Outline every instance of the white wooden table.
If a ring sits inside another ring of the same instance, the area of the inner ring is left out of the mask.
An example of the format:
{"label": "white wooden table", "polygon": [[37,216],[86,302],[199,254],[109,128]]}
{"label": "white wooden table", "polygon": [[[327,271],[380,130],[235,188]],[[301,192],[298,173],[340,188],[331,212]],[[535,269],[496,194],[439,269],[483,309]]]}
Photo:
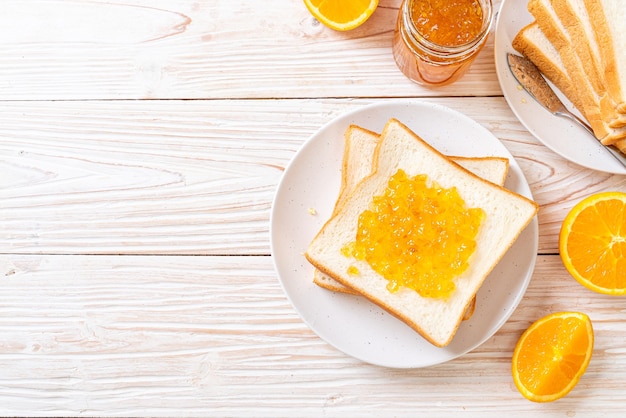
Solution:
{"label": "white wooden table", "polygon": [[[331,31],[312,18],[301,1],[212,0],[208,1],[170,0],[78,1],[0,0],[0,415],[195,416],[277,417],[282,416],[467,416],[486,417],[514,416],[617,416],[626,403],[626,299],[598,295],[578,285],[565,271],[558,254],[557,235],[564,216],[576,202],[594,192],[626,189],[626,177],[591,171],[564,160],[537,141],[517,120],[504,99],[495,74],[491,40],[467,75],[454,86],[430,90],[411,83],[396,69],[389,46],[400,0],[383,0],[368,23],[346,34]],[[539,257],[529,289],[509,321],[484,345],[453,361],[433,367],[410,370],[387,369],[362,363],[331,347],[306,326],[286,298],[273,267],[269,244],[269,214],[274,193],[285,167],[305,140],[324,124],[346,111],[395,98],[421,98],[465,113],[494,133],[518,160],[539,204]],[[591,364],[577,387],[565,398],[550,404],[534,404],[521,397],[510,378],[511,353],[520,334],[538,317],[557,310],[581,310],[591,315],[597,339]]]}

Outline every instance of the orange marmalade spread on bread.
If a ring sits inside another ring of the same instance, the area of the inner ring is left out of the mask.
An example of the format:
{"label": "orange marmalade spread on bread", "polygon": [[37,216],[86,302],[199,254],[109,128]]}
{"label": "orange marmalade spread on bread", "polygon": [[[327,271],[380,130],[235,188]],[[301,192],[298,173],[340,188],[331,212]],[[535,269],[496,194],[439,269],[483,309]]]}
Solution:
{"label": "orange marmalade spread on bread", "polygon": [[342,254],[367,261],[373,270],[388,280],[387,289],[393,293],[403,286],[414,290],[424,297],[445,298],[455,289],[454,279],[468,268],[468,261],[476,247],[476,237],[485,214],[481,208],[468,208],[455,187],[444,189],[424,175],[409,177],[401,168],[390,179],[383,195],[375,196],[369,208],[360,214],[356,239],[342,248]]}

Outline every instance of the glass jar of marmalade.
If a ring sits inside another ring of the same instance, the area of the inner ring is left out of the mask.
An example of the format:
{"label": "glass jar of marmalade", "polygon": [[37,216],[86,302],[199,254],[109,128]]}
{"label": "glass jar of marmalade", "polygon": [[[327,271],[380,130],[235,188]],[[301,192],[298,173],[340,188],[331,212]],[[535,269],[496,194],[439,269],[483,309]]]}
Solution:
{"label": "glass jar of marmalade", "polygon": [[489,34],[492,20],[492,0],[404,0],[400,7],[393,39],[393,56],[400,70],[410,79],[420,84],[432,86],[441,86],[449,84],[460,78],[467,70],[485,44]]}

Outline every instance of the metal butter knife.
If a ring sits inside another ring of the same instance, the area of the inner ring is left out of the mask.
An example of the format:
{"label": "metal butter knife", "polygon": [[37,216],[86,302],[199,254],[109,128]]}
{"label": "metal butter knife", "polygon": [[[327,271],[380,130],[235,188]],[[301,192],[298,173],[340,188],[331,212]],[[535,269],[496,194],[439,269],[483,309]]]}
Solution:
{"label": "metal butter knife", "polygon": [[[559,116],[567,118],[579,124],[588,132],[589,132],[595,141],[601,144],[595,136],[591,127],[583,120],[568,110],[546,81],[541,73],[538,69],[531,61],[524,57],[508,53],[507,58],[508,65],[513,75],[521,85],[536,101],[553,114]],[[607,146],[602,144],[611,154],[616,160],[626,167],[626,158],[615,146]]]}

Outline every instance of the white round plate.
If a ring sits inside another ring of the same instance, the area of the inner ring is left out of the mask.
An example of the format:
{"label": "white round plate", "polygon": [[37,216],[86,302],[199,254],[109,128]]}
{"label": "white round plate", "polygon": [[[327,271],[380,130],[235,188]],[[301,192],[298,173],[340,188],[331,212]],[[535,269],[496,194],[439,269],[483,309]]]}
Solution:
{"label": "white round plate", "polygon": [[387,102],[364,107],[338,117],[323,127],[304,144],[287,167],[276,192],[271,213],[270,226],[271,251],[280,282],[289,299],[302,318],[319,336],[344,353],[372,364],[397,368],[418,368],[445,362],[470,351],[492,336],[507,320],[522,298],[533,272],[538,246],[538,224],[535,218],[486,280],[478,293],[476,309],[471,319],[463,322],[450,345],[444,348],[435,347],[406,325],[362,297],[337,293],[321,288],[313,283],[313,269],[303,255],[309,243],[329,217],[339,192],[344,139],[344,133],[350,124],[355,124],[379,133],[391,117],[398,119],[444,154],[464,156],[501,156],[509,158],[510,168],[505,187],[532,199],[530,188],[519,166],[501,142],[486,129],[468,117],[445,107],[424,102],[408,100]]}
{"label": "white round plate", "polygon": [[[494,44],[496,72],[504,96],[515,115],[526,128],[530,132],[541,142],[550,149],[564,158],[586,168],[609,173],[626,174],[626,168],[619,163],[601,144],[581,127],[567,119],[553,115],[532,98],[527,92],[519,88],[519,84],[512,74],[508,66],[506,56],[509,52],[519,54],[512,48],[512,41],[520,29],[534,20],[532,15],[527,11],[527,1],[503,0],[497,17]],[[569,100],[562,95],[559,91],[555,90],[566,106],[579,115]]]}

